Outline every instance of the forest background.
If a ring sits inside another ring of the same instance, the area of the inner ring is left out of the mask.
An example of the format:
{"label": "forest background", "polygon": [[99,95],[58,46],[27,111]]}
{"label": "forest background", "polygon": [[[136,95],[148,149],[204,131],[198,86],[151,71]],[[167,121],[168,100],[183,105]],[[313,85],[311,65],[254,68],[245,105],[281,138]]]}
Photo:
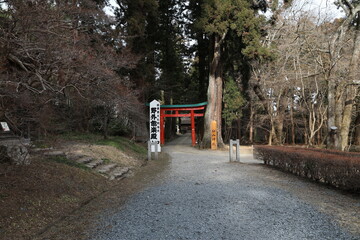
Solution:
{"label": "forest background", "polygon": [[[165,104],[182,104],[209,101],[204,123],[198,120],[199,129],[204,126],[201,144],[206,148],[210,140],[209,122],[215,119],[218,123],[218,142],[220,146],[231,138],[239,138],[241,143],[299,144],[348,150],[360,144],[360,109],[358,91],[358,65],[360,53],[359,13],[360,7],[357,1],[337,0],[334,5],[343,10],[343,18],[323,17],[316,11],[303,11],[297,1],[227,0],[117,0],[113,17],[106,14],[103,7],[112,7],[107,0],[0,0],[0,119],[7,122],[17,135],[34,138],[40,138],[69,131],[86,132],[100,132],[105,135],[146,135],[147,117],[145,103],[157,98]],[[174,119],[168,119],[166,136],[170,138],[175,132]]]}

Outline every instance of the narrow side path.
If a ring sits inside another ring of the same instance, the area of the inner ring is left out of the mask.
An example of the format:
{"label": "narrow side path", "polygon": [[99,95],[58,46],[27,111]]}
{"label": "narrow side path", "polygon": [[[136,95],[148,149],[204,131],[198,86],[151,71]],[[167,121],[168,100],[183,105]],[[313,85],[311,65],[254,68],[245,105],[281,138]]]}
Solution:
{"label": "narrow side path", "polygon": [[[146,188],[132,196],[124,205],[106,212],[99,220],[98,226],[92,233],[91,239],[101,240],[124,239],[132,240],[139,239],[234,239],[360,239],[360,234],[356,227],[359,220],[360,207],[357,197],[347,196],[324,187],[266,167],[260,164],[254,164],[252,159],[247,155],[248,164],[228,163],[228,153],[217,151],[202,151],[183,145],[175,145],[176,141],[180,143],[186,143],[181,138],[163,148],[172,158],[168,167]],[[353,213],[351,223],[345,221]],[[331,206],[333,214],[325,211]],[[314,196],[313,192],[318,193],[319,197]],[[337,210],[344,215],[336,214]]]}

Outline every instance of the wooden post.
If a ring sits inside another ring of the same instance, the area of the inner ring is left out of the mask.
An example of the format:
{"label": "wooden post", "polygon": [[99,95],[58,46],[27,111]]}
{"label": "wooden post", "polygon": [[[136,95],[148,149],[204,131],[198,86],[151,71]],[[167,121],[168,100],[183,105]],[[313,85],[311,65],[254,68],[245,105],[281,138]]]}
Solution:
{"label": "wooden post", "polygon": [[212,121],[211,124],[211,148],[212,150],[216,150],[217,148],[217,123],[216,121]]}

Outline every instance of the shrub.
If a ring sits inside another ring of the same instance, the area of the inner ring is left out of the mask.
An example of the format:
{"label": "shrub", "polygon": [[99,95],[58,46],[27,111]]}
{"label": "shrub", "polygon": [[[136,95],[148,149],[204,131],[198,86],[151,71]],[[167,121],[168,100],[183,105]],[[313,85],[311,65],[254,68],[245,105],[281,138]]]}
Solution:
{"label": "shrub", "polygon": [[332,150],[310,149],[292,147],[270,146],[255,146],[254,149],[255,157],[264,161],[265,164],[273,166],[300,176],[309,178],[313,180],[332,185],[345,190],[360,192],[360,154],[356,153],[351,153]]}

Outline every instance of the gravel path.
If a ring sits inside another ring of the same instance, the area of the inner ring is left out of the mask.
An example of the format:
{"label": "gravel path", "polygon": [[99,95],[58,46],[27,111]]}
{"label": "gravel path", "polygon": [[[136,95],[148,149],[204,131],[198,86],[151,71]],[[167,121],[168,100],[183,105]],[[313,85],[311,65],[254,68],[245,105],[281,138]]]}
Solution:
{"label": "gravel path", "polygon": [[[269,168],[256,161],[249,155],[241,155],[242,163],[229,163],[227,153],[219,151],[201,151],[181,144],[187,143],[188,138],[180,138],[163,148],[171,155],[171,161],[168,168],[163,172],[143,190],[135,194],[120,208],[106,213],[102,216],[97,228],[92,235],[94,240],[115,240],[124,239],[128,240],[195,239],[235,239],[335,239],[360,239],[360,234],[356,231],[357,225],[353,225],[354,220],[360,222],[358,215],[360,208],[358,198],[342,194],[327,188]],[[350,216],[354,219],[351,223],[345,222]]]}

